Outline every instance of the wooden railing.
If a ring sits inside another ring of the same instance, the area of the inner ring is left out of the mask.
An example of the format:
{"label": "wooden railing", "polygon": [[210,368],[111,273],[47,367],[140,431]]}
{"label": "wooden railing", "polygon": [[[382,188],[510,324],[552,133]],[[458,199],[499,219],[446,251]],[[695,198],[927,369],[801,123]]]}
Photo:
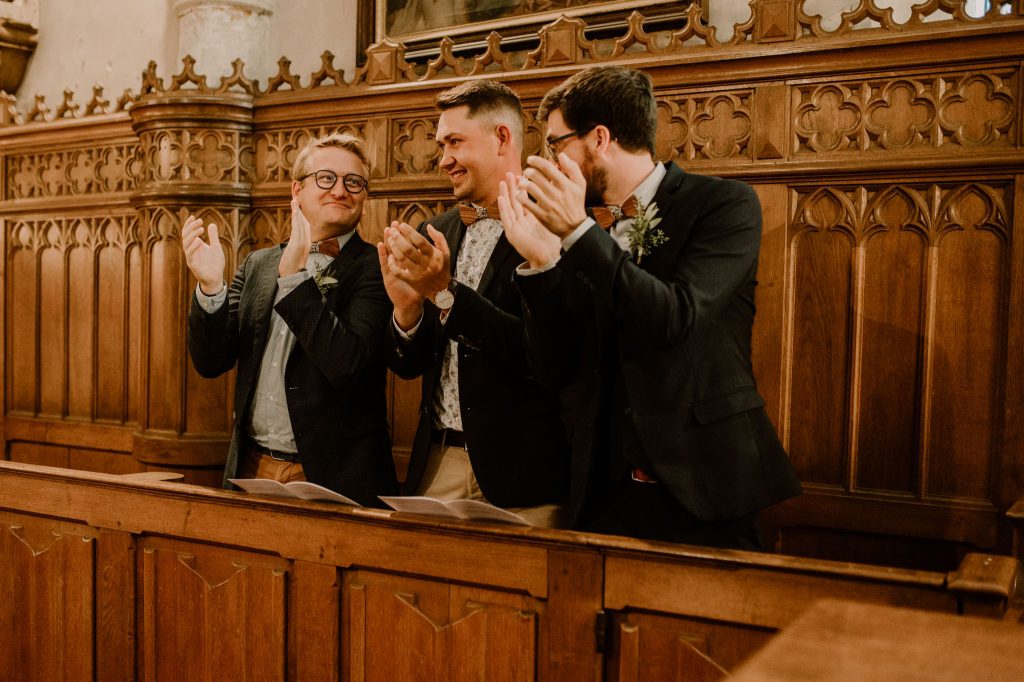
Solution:
{"label": "wooden railing", "polygon": [[395,680],[428,679],[546,680],[557,681],[608,679],[706,680],[721,678],[819,598],[837,598],[950,613],[966,610],[1003,618],[1016,559],[972,555],[955,575],[664,544],[578,533],[444,522],[377,510],[265,498],[184,484],[136,482],[120,476],[8,463],[0,465],[0,622],[6,627],[0,657],[11,679],[222,679],[225,670],[238,679]]}

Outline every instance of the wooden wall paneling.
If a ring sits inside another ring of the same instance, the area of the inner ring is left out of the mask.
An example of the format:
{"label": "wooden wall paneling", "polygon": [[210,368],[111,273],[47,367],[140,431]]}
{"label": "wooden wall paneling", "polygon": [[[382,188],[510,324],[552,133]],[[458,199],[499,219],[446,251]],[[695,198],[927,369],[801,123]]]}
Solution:
{"label": "wooden wall paneling", "polygon": [[540,623],[539,638],[539,665],[536,678],[541,682],[601,680],[602,653],[605,648],[598,618],[602,610],[603,566],[600,556],[572,550],[551,548],[548,553],[548,580],[549,592],[545,614]]}
{"label": "wooden wall paneling", "polygon": [[612,644],[605,679],[611,682],[642,682],[646,680],[675,680],[689,682],[713,682],[727,678],[730,672],[770,640],[774,631],[755,628],[731,628],[720,624],[627,611],[616,615],[612,623]]}
{"label": "wooden wall paneling", "polygon": [[933,208],[937,210],[935,307],[934,338],[928,370],[930,405],[925,494],[930,496],[992,501],[992,476],[1000,416],[997,406],[1002,400],[1002,377],[997,367],[1005,356],[1005,307],[1009,269],[1009,217],[1007,206],[1013,190],[1002,183],[979,183],[951,187],[934,194]]}
{"label": "wooden wall paneling", "polygon": [[67,274],[65,254],[66,224],[62,221],[45,221],[37,224],[43,244],[39,254],[38,286],[39,290],[39,306],[35,313],[38,317],[38,345],[40,354],[38,387],[39,415],[60,419],[65,416],[66,406],[67,366]]}
{"label": "wooden wall paneling", "polygon": [[65,364],[67,371],[67,417],[92,421],[95,416],[95,403],[94,388],[96,381],[96,284],[98,277],[96,266],[96,256],[99,238],[97,222],[80,220],[70,224],[74,245],[68,250],[67,313],[68,354]]}
{"label": "wooden wall paneling", "polygon": [[786,339],[786,276],[790,250],[787,244],[789,189],[783,184],[754,184],[754,189],[760,201],[763,215],[762,231],[757,273],[756,310],[752,340],[752,361],[759,390],[765,399],[767,412],[775,425],[784,444],[788,442],[788,393],[787,382],[790,374],[787,364],[790,357],[784,343]]}
{"label": "wooden wall paneling", "polygon": [[344,630],[348,632],[345,649],[353,662],[365,667],[349,667],[347,679],[376,680],[422,679],[449,680],[531,680],[535,678],[538,615],[543,608],[542,603],[529,597],[479,588],[377,573],[363,570],[346,571],[343,600]]}
{"label": "wooden wall paneling", "polygon": [[0,660],[4,661],[6,671],[18,679],[92,679],[94,672],[92,645],[94,634],[94,573],[96,532],[92,528],[49,518],[39,518],[0,510],[0,619],[7,632],[0,647]]}
{"label": "wooden wall paneling", "polygon": [[[1012,205],[1011,270],[1008,286],[1009,290],[1006,349],[1004,424],[1000,451],[1000,460],[995,483],[1000,509],[1022,509],[1020,502],[1024,501],[1024,351],[1024,290],[1024,210],[1019,209],[1024,206],[1024,176],[1017,174],[1014,178],[1014,192]],[[1015,542],[1006,540],[1007,535],[1015,535],[1011,528],[1002,526],[1002,546],[1014,547],[1018,557],[1024,556],[1024,549],[1018,545],[1024,536]]]}
{"label": "wooden wall paneling", "polygon": [[138,224],[135,216],[122,215],[108,217],[101,225],[102,242],[96,255],[97,268],[96,299],[97,316],[94,331],[97,345],[96,360],[96,418],[124,423],[130,420],[128,408],[130,401],[129,388],[137,374],[131,371],[131,359],[138,356],[131,352],[131,305],[134,300],[131,287],[131,255],[138,237]]}
{"label": "wooden wall paneling", "polygon": [[120,681],[129,682],[136,679],[135,659],[136,643],[136,574],[135,537],[130,533],[100,529],[96,546],[95,611],[95,662],[96,678],[106,681]]}
{"label": "wooden wall paneling", "polygon": [[312,679],[332,682],[340,679],[342,658],[341,611],[341,575],[335,566],[294,560],[292,567],[292,579],[289,584],[288,599],[288,648],[287,679],[305,680]]}
{"label": "wooden wall paneling", "polygon": [[854,243],[845,195],[834,188],[823,187],[815,190],[797,191],[791,200],[794,208],[789,237],[790,256],[788,294],[790,308],[788,345],[791,354],[788,440],[790,457],[802,482],[843,489],[849,472],[846,467],[848,396],[851,378],[851,310],[854,270]]}
{"label": "wooden wall paneling", "polygon": [[190,542],[148,537],[138,540],[139,597],[142,605],[140,652],[144,679],[219,679],[227,669],[239,677],[282,678],[286,670],[286,582],[291,562],[270,556]]}
{"label": "wooden wall paneling", "polygon": [[7,328],[5,336],[9,357],[7,376],[7,410],[24,414],[36,414],[37,406],[38,346],[35,341],[39,334],[37,310],[38,290],[36,282],[37,265],[35,242],[36,234],[31,225],[10,220],[5,220],[6,255],[5,264],[10,277],[5,283]]}
{"label": "wooden wall paneling", "polygon": [[54,467],[69,468],[69,448],[61,446],[41,444],[37,442],[28,442],[8,441],[8,459],[15,461]]}

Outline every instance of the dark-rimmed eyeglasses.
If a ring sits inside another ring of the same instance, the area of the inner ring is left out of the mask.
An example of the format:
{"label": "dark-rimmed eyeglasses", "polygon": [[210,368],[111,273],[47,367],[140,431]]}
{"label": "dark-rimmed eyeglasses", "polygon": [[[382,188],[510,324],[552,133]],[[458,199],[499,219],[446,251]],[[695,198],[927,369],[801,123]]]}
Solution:
{"label": "dark-rimmed eyeglasses", "polygon": [[594,129],[597,125],[592,125],[582,130],[570,132],[555,138],[545,138],[544,145],[547,152],[551,157],[556,157],[558,152],[558,145],[573,137],[582,137],[586,135]]}
{"label": "dark-rimmed eyeglasses", "polygon": [[[329,191],[335,186],[339,178],[338,174],[330,170],[319,170],[307,174],[299,178],[299,182],[311,176],[315,176],[315,183],[321,189]],[[341,176],[342,183],[345,189],[351,193],[357,194],[363,191],[366,187],[368,183],[367,179],[357,174],[349,173]]]}

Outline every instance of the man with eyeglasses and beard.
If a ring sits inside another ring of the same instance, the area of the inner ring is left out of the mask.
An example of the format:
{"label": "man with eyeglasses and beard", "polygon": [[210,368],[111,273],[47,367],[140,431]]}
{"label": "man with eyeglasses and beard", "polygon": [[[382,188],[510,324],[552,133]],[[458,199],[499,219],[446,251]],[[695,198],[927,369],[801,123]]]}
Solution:
{"label": "man with eyeglasses and beard", "polygon": [[287,243],[251,252],[227,287],[223,280],[225,261],[216,226],[190,215],[182,227],[182,244],[187,266],[198,282],[188,320],[187,346],[196,370],[204,377],[217,377],[237,365],[233,432],[225,470],[225,486],[228,478],[270,478],[283,482],[306,480],[335,490],[365,505],[380,505],[377,496],[398,493],[386,418],[383,337],[393,309],[384,288],[375,248],[364,242],[356,232],[366,202],[369,165],[362,141],[350,135],[335,134],[309,142],[298,154],[292,169],[291,232]]}

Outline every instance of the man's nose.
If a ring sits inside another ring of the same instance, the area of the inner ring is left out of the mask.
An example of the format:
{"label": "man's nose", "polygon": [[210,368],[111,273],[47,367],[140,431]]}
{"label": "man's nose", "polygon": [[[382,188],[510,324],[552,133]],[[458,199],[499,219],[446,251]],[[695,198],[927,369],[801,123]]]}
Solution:
{"label": "man's nose", "polygon": [[439,166],[443,169],[452,166],[455,162],[454,158],[447,149],[442,149],[441,158]]}

